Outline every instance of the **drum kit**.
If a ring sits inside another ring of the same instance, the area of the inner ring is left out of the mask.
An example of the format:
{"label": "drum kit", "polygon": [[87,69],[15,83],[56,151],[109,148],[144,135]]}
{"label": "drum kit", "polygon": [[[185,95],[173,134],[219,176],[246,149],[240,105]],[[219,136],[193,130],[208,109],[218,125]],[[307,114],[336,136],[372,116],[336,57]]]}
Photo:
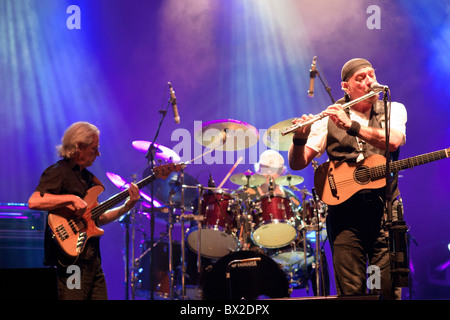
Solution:
{"label": "drum kit", "polygon": [[[207,186],[200,185],[194,177],[183,171],[174,172],[164,179],[155,179],[147,189],[151,191],[150,195],[141,189],[142,202],[120,221],[128,232],[131,225],[133,237],[139,224],[137,217],[145,216],[151,220],[151,213],[155,219],[166,223],[167,233],[156,241],[145,239],[140,242],[140,251],[136,259],[134,245],[130,253],[126,252],[126,267],[130,274],[129,285],[134,300],[136,296],[152,299],[255,299],[260,295],[275,298],[288,297],[294,288],[308,288],[308,280],[314,282],[311,276],[315,270],[317,281],[320,276],[320,235],[324,233],[326,206],[315,197],[306,200],[307,196],[315,195],[297,187],[305,180],[301,176],[289,174],[274,178],[249,171],[232,174],[236,164],[217,188],[211,175]],[[226,144],[228,129],[240,129],[260,138],[255,128],[243,122],[228,119],[203,124],[203,130],[215,128],[219,140]],[[156,148],[156,158],[164,162],[179,162],[181,158],[169,148],[154,144]],[[127,188],[129,183],[114,173],[107,173],[108,178],[119,188]],[[131,143],[135,149],[146,153],[151,142],[138,140]],[[267,143],[279,128],[287,126],[284,122],[271,127],[263,137]],[[181,241],[174,241],[172,231],[175,224],[181,224]],[[316,232],[316,253],[312,248],[307,232]],[[266,184],[269,190],[268,194],[256,195],[254,189]],[[221,188],[227,178],[239,188],[235,189]],[[300,191],[302,201],[293,202],[293,191]],[[282,150],[287,150],[285,137],[277,146]],[[206,146],[211,144],[211,139],[205,142],[198,133],[198,141]],[[142,172],[145,177],[152,173],[149,166]],[[247,142],[234,148],[248,148],[251,143]],[[275,186],[282,187],[275,189],[289,191],[281,193],[274,192]]]}

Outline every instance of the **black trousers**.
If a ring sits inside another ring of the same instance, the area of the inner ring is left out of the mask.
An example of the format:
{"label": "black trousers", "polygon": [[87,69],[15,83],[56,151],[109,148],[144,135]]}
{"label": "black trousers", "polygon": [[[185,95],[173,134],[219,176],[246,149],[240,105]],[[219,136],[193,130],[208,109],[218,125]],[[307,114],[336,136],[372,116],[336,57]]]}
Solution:
{"label": "black trousers", "polygon": [[76,267],[57,265],[58,275],[58,299],[63,300],[108,300],[106,282],[101,265],[101,260],[98,256],[94,258],[89,260],[79,260],[73,264]]}
{"label": "black trousers", "polygon": [[[379,293],[383,299],[399,299],[401,294],[400,290],[392,291],[390,270],[388,233],[383,227],[384,210],[385,204],[378,191],[362,194],[357,194],[340,205],[334,206],[329,206],[327,218],[327,229],[333,256],[333,263],[335,275],[337,294],[347,296],[368,294],[367,286],[368,276],[378,277],[376,282],[368,283],[372,293]],[[380,271],[371,275],[370,270]]]}

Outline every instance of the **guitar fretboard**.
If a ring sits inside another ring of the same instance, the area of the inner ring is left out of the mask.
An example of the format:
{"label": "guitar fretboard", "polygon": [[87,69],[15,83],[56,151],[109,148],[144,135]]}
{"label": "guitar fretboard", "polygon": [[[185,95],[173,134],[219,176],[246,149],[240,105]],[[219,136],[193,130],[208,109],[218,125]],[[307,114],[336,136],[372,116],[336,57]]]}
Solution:
{"label": "guitar fretboard", "polygon": [[[124,190],[105,201],[100,204],[91,211],[92,217],[92,219],[95,219],[108,210],[114,207],[124,200],[129,196],[128,190]],[[153,174],[136,183],[137,187],[141,189],[155,179],[155,175]]]}
{"label": "guitar fretboard", "polygon": [[[437,151],[396,161],[390,163],[390,171],[391,173],[400,171],[409,168],[411,168],[428,163],[439,160],[449,157],[449,149],[445,149]],[[373,180],[379,179],[385,176],[386,170],[386,164],[370,167],[370,175]]]}

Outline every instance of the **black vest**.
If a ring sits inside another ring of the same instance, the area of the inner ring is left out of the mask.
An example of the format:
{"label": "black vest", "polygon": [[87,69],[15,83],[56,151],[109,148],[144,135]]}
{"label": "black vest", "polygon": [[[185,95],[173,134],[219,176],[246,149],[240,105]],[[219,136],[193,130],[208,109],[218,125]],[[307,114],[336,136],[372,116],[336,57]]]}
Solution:
{"label": "black vest", "polygon": [[[378,154],[386,156],[386,152],[367,143],[362,143],[361,152],[358,143],[357,138],[347,134],[345,130],[339,129],[331,119],[328,120],[328,130],[326,151],[330,161],[355,162],[359,154],[362,153],[365,158],[374,154]],[[376,128],[384,128],[385,117],[384,102],[378,99],[377,103],[372,106],[368,126]],[[392,199],[395,199],[399,195],[398,184],[398,173],[394,173],[392,176],[391,188],[392,192]],[[395,152],[391,152],[390,155],[391,160],[398,160],[399,152],[399,147]],[[343,104],[347,101],[341,99],[335,103],[338,104]],[[346,108],[347,115],[349,115],[349,110]]]}

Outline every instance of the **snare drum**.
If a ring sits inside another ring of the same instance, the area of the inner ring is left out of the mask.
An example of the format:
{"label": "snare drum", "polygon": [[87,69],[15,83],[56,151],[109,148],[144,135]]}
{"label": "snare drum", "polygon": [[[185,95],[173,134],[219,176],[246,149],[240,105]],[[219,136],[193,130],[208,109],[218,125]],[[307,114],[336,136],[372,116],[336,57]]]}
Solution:
{"label": "snare drum", "polygon": [[297,230],[295,224],[295,220],[291,201],[287,196],[279,195],[271,196],[267,195],[258,199],[254,216],[255,228],[252,234],[252,241],[259,246],[266,248],[279,248],[287,245],[293,241],[297,236]]}
{"label": "snare drum", "polygon": [[[204,194],[203,193],[200,213],[204,218],[200,232],[200,254],[205,257],[213,259],[220,258],[238,249],[239,242],[236,234],[237,230],[235,215],[240,211],[236,199],[229,194],[224,192],[209,192]],[[198,227],[192,227],[187,234],[187,242],[191,250],[198,253]]]}

